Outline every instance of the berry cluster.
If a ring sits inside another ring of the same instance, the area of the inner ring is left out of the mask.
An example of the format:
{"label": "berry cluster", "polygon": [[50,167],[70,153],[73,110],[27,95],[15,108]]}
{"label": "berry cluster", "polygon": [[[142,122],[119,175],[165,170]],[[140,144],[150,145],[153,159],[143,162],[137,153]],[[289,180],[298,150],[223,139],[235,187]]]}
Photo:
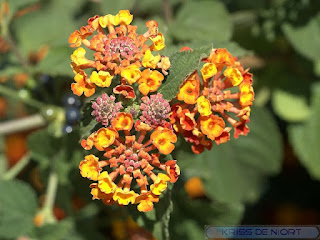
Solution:
{"label": "berry cluster", "polygon": [[65,113],[65,117],[66,123],[63,127],[62,131],[65,133],[71,133],[73,130],[73,125],[74,125],[78,122],[81,117],[80,109],[81,105],[80,97],[69,94],[68,94],[64,96],[63,101],[63,107],[64,105],[66,111]]}

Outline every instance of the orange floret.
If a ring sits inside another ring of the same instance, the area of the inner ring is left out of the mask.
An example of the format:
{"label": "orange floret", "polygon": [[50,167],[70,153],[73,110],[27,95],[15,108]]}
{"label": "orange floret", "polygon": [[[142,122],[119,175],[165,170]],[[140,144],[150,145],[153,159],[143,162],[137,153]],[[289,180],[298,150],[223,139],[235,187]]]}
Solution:
{"label": "orange floret", "polygon": [[177,137],[172,130],[166,128],[160,127],[159,127],[151,134],[150,138],[153,142],[153,143],[158,149],[161,153],[166,155],[171,153],[173,150],[175,146],[174,145],[177,141]]}

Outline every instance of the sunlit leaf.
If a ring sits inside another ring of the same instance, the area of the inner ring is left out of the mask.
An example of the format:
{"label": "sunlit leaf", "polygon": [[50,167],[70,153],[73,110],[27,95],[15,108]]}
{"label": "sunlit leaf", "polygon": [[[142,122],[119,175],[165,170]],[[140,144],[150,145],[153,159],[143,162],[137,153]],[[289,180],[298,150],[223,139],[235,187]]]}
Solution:
{"label": "sunlit leaf", "polygon": [[318,141],[320,133],[320,85],[316,84],[313,88],[311,111],[310,117],[304,124],[298,125],[293,125],[289,128],[289,132],[290,140],[294,146],[294,150],[299,157],[301,162],[307,169],[312,177],[316,179],[320,179],[320,154],[319,141]]}
{"label": "sunlit leaf", "polygon": [[200,64],[201,59],[209,55],[211,48],[212,50],[212,44],[201,48],[195,49],[191,52],[178,52],[173,54],[170,58],[171,66],[169,75],[159,88],[158,91],[163,94],[163,97],[168,100],[170,100],[176,96],[179,90],[179,87],[186,78],[191,75],[194,70],[197,69]]}
{"label": "sunlit leaf", "polygon": [[294,122],[306,120],[309,116],[310,114],[310,110],[305,96],[301,96],[289,93],[279,89],[278,89],[273,92],[272,97],[272,104],[275,112],[283,119],[287,121]]}
{"label": "sunlit leaf", "polygon": [[320,46],[319,42],[320,30],[320,16],[319,14],[309,21],[306,26],[299,27],[295,27],[288,24],[284,24],[282,28],[289,41],[298,52],[308,58],[314,60],[320,60]]}

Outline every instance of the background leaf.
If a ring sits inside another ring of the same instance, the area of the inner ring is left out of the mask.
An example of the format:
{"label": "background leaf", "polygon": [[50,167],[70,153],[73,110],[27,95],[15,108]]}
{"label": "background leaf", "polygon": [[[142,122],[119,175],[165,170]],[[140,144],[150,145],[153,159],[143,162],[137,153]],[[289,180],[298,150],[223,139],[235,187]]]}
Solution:
{"label": "background leaf", "polygon": [[310,110],[305,96],[301,96],[284,91],[280,89],[275,89],[277,90],[273,91],[272,98],[272,104],[275,112],[283,119],[290,122],[294,122],[306,120],[309,116],[310,114]]}
{"label": "background leaf", "polygon": [[[79,138],[79,134],[75,131],[61,137],[55,137],[50,135],[48,131],[44,130],[40,130],[32,134],[28,138],[28,146],[30,150],[31,157],[38,162],[40,167],[43,172],[51,168],[58,173],[59,177],[59,183],[64,185],[70,183],[69,179],[69,175],[71,170],[78,167],[79,161],[83,155],[81,148],[78,142]],[[71,148],[74,151],[70,151]]]}
{"label": "background leaf", "polygon": [[234,56],[239,57],[237,58],[243,57],[247,55],[251,55],[252,53],[253,52],[242,47],[237,43],[232,41],[225,41],[221,42],[217,41],[189,41],[191,42],[180,43],[182,44],[174,45],[170,44],[167,46],[162,50],[161,49],[161,54],[167,55],[169,56],[176,52],[180,52],[179,51],[182,47],[187,46],[193,49],[197,49],[203,47],[203,46],[212,45],[214,49],[215,48],[225,48]]}
{"label": "background leaf", "polygon": [[103,15],[110,14],[116,14],[120,11],[118,10],[130,10],[133,6],[135,3],[135,1],[133,0],[119,0],[115,1],[111,0],[102,0],[104,1],[100,1],[99,8]]}
{"label": "background leaf", "polygon": [[308,170],[311,176],[316,179],[320,179],[320,151],[318,141],[320,133],[320,85],[318,82],[312,89],[312,103],[311,108],[312,108],[310,117],[304,124],[298,125],[294,125],[289,128],[289,132],[290,140],[292,143],[297,154],[300,158],[301,162]]}
{"label": "background leaf", "polygon": [[159,202],[154,204],[154,208],[152,211],[144,213],[138,212],[136,208],[131,208],[132,210],[130,212],[137,223],[151,232],[154,237],[159,240],[170,240],[169,227],[170,216],[173,209],[173,205],[171,197],[172,186],[169,182],[166,192],[161,195]]}
{"label": "background leaf", "polygon": [[67,76],[74,77],[74,74],[70,66],[70,61],[71,63],[70,56],[74,50],[69,47],[70,46],[59,46],[51,48],[49,52],[45,58],[37,65],[36,70],[40,72],[48,74],[54,76]]}
{"label": "background leaf", "polygon": [[69,35],[75,30],[77,29],[80,24],[73,20],[73,16],[69,12],[67,7],[62,8],[54,6],[54,1],[47,5],[41,5],[40,9],[34,12],[24,15],[16,20],[13,25],[14,32],[22,52],[26,55],[32,51],[36,51],[42,46],[47,46],[49,47],[62,45],[67,43]]}
{"label": "background leaf", "polygon": [[0,199],[0,238],[15,238],[21,236],[30,232],[34,226],[33,221],[37,206],[37,202],[35,193],[29,185],[20,181],[16,180],[10,181],[0,181]]}
{"label": "background leaf", "polygon": [[[46,130],[40,130],[28,136],[28,141],[27,143],[30,150],[31,155],[35,160],[39,162],[40,166],[43,168],[47,168],[50,164],[52,158],[56,153],[59,147],[59,145],[58,141],[51,137],[50,136]],[[47,144],[42,144],[45,143]]]}
{"label": "background leaf", "polygon": [[239,203],[226,203],[220,202],[214,201],[216,200],[211,201],[207,199],[191,199],[186,193],[183,188],[178,189],[175,186],[174,203],[174,210],[172,217],[170,228],[172,232],[172,239],[187,239],[191,240],[196,239],[202,239],[204,232],[203,233],[204,226],[209,224],[216,225],[237,225],[240,221],[244,212],[244,208],[243,204]]}
{"label": "background leaf", "polygon": [[299,53],[308,58],[314,60],[320,60],[320,45],[318,39],[319,34],[320,36],[320,14],[309,21],[307,25],[300,27],[295,27],[289,24],[284,24],[282,28],[286,36],[292,45]]}
{"label": "background leaf", "polygon": [[232,203],[233,202],[252,202],[257,200],[263,190],[262,186],[265,181],[266,176],[278,173],[281,165],[282,151],[282,143],[278,129],[271,115],[266,109],[260,108],[253,108],[251,120],[249,125],[250,129],[248,136],[237,139],[231,139],[228,143],[217,146],[214,145],[211,151],[206,151],[200,155],[195,155],[189,151],[177,151],[176,159],[178,159],[181,170],[187,177],[197,176],[203,179],[208,196],[219,201]]}
{"label": "background leaf", "polygon": [[185,3],[179,10],[176,16],[175,20],[169,29],[172,35],[176,38],[183,41],[192,40],[220,41],[225,41],[230,40],[232,33],[232,24],[229,17],[227,10],[221,2],[213,0],[214,1],[190,1]]}
{"label": "background leaf", "polygon": [[72,218],[67,219],[54,224],[45,225],[42,227],[36,229],[35,233],[35,237],[40,240],[82,240],[86,239],[82,237],[78,234],[77,233],[74,228],[74,223]]}

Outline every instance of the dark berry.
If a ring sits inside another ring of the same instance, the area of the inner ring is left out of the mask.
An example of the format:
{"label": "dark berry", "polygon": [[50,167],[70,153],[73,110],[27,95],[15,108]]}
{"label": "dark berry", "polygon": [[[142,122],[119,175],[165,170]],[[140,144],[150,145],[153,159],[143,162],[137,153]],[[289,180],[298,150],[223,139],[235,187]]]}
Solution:
{"label": "dark berry", "polygon": [[38,85],[32,89],[32,93],[34,97],[38,100],[44,100],[43,94],[43,90],[42,92],[41,89]]}
{"label": "dark berry", "polygon": [[66,122],[69,124],[73,124],[77,122],[81,117],[81,115],[79,109],[75,107],[67,107],[66,110]]}
{"label": "dark berry", "polygon": [[66,107],[79,107],[81,106],[81,102],[79,97],[72,94],[68,94],[64,96],[63,101],[63,105]]}
{"label": "dark berry", "polygon": [[49,90],[50,88],[50,91],[53,87],[53,82],[54,84],[52,77],[49,77],[51,76],[45,74],[41,74],[40,77],[40,82],[43,86]]}
{"label": "dark berry", "polygon": [[73,131],[73,127],[71,125],[67,125],[67,124],[63,126],[62,132],[65,133],[71,133]]}

